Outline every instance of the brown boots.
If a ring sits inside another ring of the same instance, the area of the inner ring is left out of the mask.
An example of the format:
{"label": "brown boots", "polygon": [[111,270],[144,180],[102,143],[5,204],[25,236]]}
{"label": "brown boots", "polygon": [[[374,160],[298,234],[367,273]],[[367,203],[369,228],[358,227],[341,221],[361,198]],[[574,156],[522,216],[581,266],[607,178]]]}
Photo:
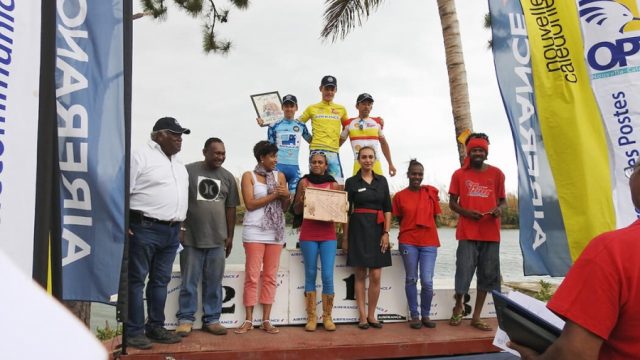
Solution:
{"label": "brown boots", "polygon": [[334,295],[322,294],[323,316],[323,325],[326,331],[335,331],[336,327],[332,320],[332,314]]}
{"label": "brown boots", "polygon": [[[316,294],[315,290],[310,292],[305,292],[305,298],[307,317],[307,322],[305,326],[305,331],[315,331],[317,326],[316,303]],[[332,314],[334,295],[322,294],[323,316],[323,325],[326,331],[335,331],[336,327],[332,320]]]}
{"label": "brown boots", "polygon": [[307,323],[305,326],[305,331],[316,331],[317,322],[316,307],[317,307],[316,298],[316,291],[311,291],[309,292],[305,292],[305,300],[307,316]]}

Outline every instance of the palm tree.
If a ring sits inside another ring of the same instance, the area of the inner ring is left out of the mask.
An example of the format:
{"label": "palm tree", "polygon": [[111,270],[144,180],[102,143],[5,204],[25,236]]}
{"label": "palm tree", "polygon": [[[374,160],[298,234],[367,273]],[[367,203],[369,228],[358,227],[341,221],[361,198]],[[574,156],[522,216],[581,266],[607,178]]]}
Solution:
{"label": "palm tree", "polygon": [[[227,40],[219,40],[216,36],[214,29],[217,23],[227,23],[229,15],[229,10],[218,7],[214,0],[173,0],[174,3],[192,17],[201,17],[203,20],[203,50],[207,53],[213,52],[214,53],[226,54],[231,48],[231,42]],[[167,15],[167,8],[164,2],[170,0],[140,0],[144,11],[143,13],[135,14],[134,19],[146,15],[150,15],[157,19],[164,20]],[[249,0],[228,0],[235,7],[242,10],[247,8],[249,4]]]}
{"label": "palm tree", "polygon": [[[466,75],[455,4],[455,0],[437,0],[443,35],[449,83],[456,142],[459,154],[459,158],[461,165],[465,156],[464,140],[468,134],[472,132],[472,124]],[[333,42],[339,39],[343,39],[357,26],[361,26],[363,21],[381,4],[383,0],[326,0],[326,8],[324,14],[324,27],[321,32],[321,38],[329,39]]]}

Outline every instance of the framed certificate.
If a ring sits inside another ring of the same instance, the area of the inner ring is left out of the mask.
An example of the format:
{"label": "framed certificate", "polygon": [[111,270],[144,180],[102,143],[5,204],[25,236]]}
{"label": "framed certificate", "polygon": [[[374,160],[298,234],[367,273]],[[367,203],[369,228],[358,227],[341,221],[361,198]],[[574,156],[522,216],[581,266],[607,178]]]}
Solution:
{"label": "framed certificate", "polygon": [[282,104],[280,96],[277,91],[251,95],[250,95],[253,105],[258,117],[264,120],[263,127],[282,119],[283,117]]}
{"label": "framed certificate", "polygon": [[341,223],[347,223],[348,219],[348,211],[349,205],[346,191],[322,189],[307,187],[305,191],[304,209],[303,218],[308,219],[326,221],[331,221]]}

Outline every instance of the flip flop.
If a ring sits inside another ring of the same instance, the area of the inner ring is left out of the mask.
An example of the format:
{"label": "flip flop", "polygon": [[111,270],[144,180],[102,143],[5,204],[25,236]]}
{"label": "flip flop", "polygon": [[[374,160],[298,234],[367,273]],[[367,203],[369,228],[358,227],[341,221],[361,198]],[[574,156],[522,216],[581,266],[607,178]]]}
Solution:
{"label": "flip flop", "polygon": [[251,321],[247,320],[245,320],[242,325],[234,330],[234,333],[239,334],[247,333],[253,329],[253,325]]}
{"label": "flip flop", "polygon": [[264,320],[261,325],[260,328],[269,334],[276,334],[280,332],[278,328],[277,328],[271,324],[270,320]]}
{"label": "flip flop", "polygon": [[483,331],[493,331],[493,328],[488,324],[482,320],[478,320],[476,321],[472,321],[470,324],[471,326]]}
{"label": "flip flop", "polygon": [[451,317],[449,321],[449,325],[453,326],[457,326],[460,325],[464,316],[464,312],[459,314],[455,314],[455,312],[456,308],[454,307],[452,311],[453,311]]}

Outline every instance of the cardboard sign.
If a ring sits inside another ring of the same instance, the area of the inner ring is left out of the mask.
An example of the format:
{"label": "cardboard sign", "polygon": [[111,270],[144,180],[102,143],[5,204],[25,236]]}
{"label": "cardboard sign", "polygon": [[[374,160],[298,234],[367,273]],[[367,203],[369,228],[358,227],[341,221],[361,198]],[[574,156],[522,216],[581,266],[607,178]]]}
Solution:
{"label": "cardboard sign", "polygon": [[347,193],[343,191],[326,189],[322,189],[307,187],[305,191],[304,210],[303,218],[307,219],[325,221],[331,221],[341,223],[347,223],[348,219],[347,213],[349,206],[347,198]]}

